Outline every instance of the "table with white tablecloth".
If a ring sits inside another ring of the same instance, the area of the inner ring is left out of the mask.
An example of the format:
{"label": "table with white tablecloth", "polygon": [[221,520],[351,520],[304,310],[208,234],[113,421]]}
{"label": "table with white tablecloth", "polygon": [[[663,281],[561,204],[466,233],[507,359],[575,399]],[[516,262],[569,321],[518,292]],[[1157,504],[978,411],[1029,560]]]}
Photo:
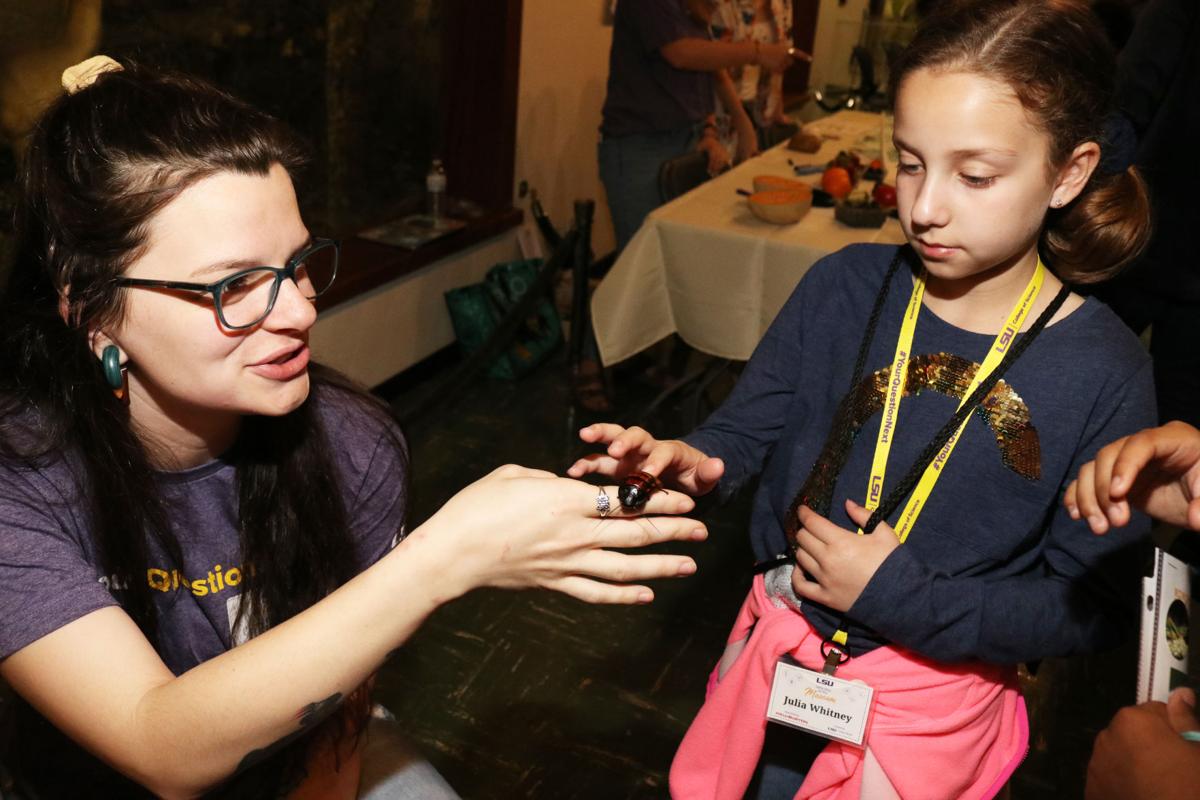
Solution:
{"label": "table with white tablecloth", "polygon": [[[841,150],[854,149],[868,159],[882,155],[888,169],[888,182],[894,182],[895,163],[889,116],[847,110],[805,126],[825,139],[817,154],[798,153],[781,145],[747,161],[652,212],[593,294],[591,311],[601,359],[606,366],[624,360],[674,332],[697,350],[722,358],[746,360],[802,276],[818,259],[847,245],[860,242],[902,243],[905,239],[897,220],[889,218],[881,228],[851,228],[835,220],[832,208],[813,208],[803,219],[791,225],[773,225],[754,216],[738,189],[751,190],[753,176],[767,174],[795,178],[792,164],[825,164]],[[799,179],[819,183],[820,175]]]}

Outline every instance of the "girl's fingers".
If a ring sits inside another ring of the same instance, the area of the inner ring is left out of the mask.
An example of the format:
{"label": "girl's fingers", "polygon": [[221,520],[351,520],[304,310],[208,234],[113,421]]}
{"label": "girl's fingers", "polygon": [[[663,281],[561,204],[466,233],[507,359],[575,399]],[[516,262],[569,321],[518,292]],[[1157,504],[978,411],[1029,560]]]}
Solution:
{"label": "girl's fingers", "polygon": [[589,443],[606,442],[610,442],[625,431],[625,427],[611,423],[597,423],[584,427],[579,431],[579,435],[582,440]]}
{"label": "girl's fingers", "polygon": [[1107,510],[1107,517],[1112,527],[1122,527],[1128,524],[1131,519],[1131,512],[1129,502],[1121,499],[1120,501],[1111,502]]}
{"label": "girl's fingers", "polygon": [[1200,531],[1200,498],[1190,501],[1188,508],[1188,527],[1193,530]]}
{"label": "girl's fingers", "polygon": [[697,470],[697,476],[699,488],[707,488],[714,484],[723,476],[725,467],[724,463],[721,459],[713,457],[707,457],[699,466]]}
{"label": "girl's fingers", "polygon": [[827,544],[813,534],[811,530],[805,527],[800,527],[796,534],[796,544],[802,549],[815,558],[819,559],[827,548]]}
{"label": "girl's fingers", "polygon": [[642,462],[641,470],[657,477],[661,476],[668,468],[674,466],[678,468],[689,466],[680,463],[682,454],[677,446],[658,442]]}
{"label": "girl's fingers", "polygon": [[1063,504],[1067,510],[1070,517],[1075,520],[1080,520],[1080,514],[1076,497],[1078,480],[1071,481],[1064,495]]}
{"label": "girl's fingers", "polygon": [[1106,533],[1108,529],[1107,520],[1097,500],[1095,492],[1094,474],[1095,468],[1094,462],[1088,462],[1081,467],[1077,482],[1076,493],[1075,497],[1080,516],[1087,520],[1093,533],[1100,534]]}
{"label": "girl's fingers", "polygon": [[567,475],[573,478],[580,478],[590,474],[598,474],[611,475],[616,473],[620,466],[620,461],[602,453],[593,453],[580,458],[567,470]]}
{"label": "girl's fingers", "polygon": [[1112,446],[1122,444],[1111,468],[1113,485],[1110,491],[1116,498],[1125,498],[1141,472],[1156,455],[1156,440],[1149,432],[1143,432],[1120,441]]}
{"label": "girl's fingers", "polygon": [[861,528],[866,525],[871,516],[871,511],[853,500],[847,499],[845,503],[845,507],[848,515],[853,523]]}
{"label": "girl's fingers", "polygon": [[798,516],[802,531],[806,532],[808,536],[822,544],[826,544],[831,537],[845,532],[843,529],[805,506],[801,506],[798,512]]}
{"label": "girl's fingers", "polygon": [[1093,476],[1092,481],[1097,502],[1101,510],[1110,520],[1114,501],[1110,494],[1110,484],[1113,468],[1119,453],[1119,448],[1105,447],[1098,452],[1093,462]]}
{"label": "girl's fingers", "polygon": [[814,557],[804,549],[800,548],[795,552],[798,567],[810,576],[814,578],[818,577],[821,571],[820,565]]}
{"label": "girl's fingers", "polygon": [[629,454],[635,452],[647,455],[656,441],[649,433],[640,427],[635,426],[625,430],[610,443],[607,449],[609,455],[618,458],[624,458]]}
{"label": "girl's fingers", "polygon": [[596,604],[643,604],[650,603],[655,595],[649,587],[637,585],[613,585],[580,576],[569,576],[546,583],[546,587],[566,594],[587,603]]}
{"label": "girl's fingers", "polygon": [[792,576],[793,589],[799,597],[816,602],[823,602],[824,593],[822,587],[817,583],[808,579],[800,569],[794,569]]}

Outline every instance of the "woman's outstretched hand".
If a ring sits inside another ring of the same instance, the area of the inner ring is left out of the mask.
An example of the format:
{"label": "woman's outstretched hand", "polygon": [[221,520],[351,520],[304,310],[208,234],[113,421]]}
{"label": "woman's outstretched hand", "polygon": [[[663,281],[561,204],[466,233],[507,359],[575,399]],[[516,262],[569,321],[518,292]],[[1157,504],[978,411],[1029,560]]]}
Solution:
{"label": "woman's outstretched hand", "polygon": [[[793,571],[792,582],[796,595],[822,604],[837,611],[846,612],[851,608],[885,559],[900,545],[893,529],[885,522],[881,522],[871,535],[858,536],[856,531],[844,529],[803,505],[799,510],[800,529],[797,534],[796,560],[800,568]],[[866,524],[871,515],[870,510],[848,499],[845,507],[852,521],[859,526]]]}
{"label": "woman's outstretched hand", "polygon": [[1102,448],[1093,461],[1086,463],[1065,493],[1063,501],[1072,519],[1085,519],[1095,534],[1104,534],[1111,528],[1128,524],[1132,507],[1142,509],[1151,516],[1168,523],[1200,530],[1200,431],[1184,422],[1174,421],[1157,428],[1147,429],[1120,439]]}
{"label": "woman's outstretched hand", "polygon": [[445,582],[447,599],[479,587],[554,589],[590,603],[649,603],[654,592],[640,581],[691,575],[697,568],[691,557],[665,554],[630,554],[612,549],[640,548],[668,541],[701,541],[708,535],[703,523],[674,515],[692,511],[694,500],[673,490],[653,493],[641,514],[633,515],[620,509],[616,486],[605,486],[611,511],[602,519],[598,505],[599,487],[538,470],[509,465],[500,468],[463,489],[405,541],[405,546],[416,546],[439,553],[436,579]]}
{"label": "woman's outstretched hand", "polygon": [[627,428],[611,423],[597,423],[581,429],[579,438],[590,444],[604,444],[605,452],[591,454],[576,461],[568,470],[567,475],[578,479],[591,473],[620,478],[636,471],[644,471],[659,478],[665,487],[679,490],[693,496],[699,496],[711,491],[724,473],[724,463],[718,458],[714,458],[679,440],[658,440],[639,426]]}

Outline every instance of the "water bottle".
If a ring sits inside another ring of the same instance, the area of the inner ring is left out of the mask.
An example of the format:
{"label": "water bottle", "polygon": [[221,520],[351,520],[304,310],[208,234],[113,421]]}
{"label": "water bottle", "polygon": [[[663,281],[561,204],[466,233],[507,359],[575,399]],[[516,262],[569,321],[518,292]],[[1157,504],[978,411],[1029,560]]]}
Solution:
{"label": "water bottle", "polygon": [[436,220],[445,216],[446,210],[446,191],[447,179],[443,164],[440,158],[435,158],[432,162],[430,170],[426,177],[427,215]]}

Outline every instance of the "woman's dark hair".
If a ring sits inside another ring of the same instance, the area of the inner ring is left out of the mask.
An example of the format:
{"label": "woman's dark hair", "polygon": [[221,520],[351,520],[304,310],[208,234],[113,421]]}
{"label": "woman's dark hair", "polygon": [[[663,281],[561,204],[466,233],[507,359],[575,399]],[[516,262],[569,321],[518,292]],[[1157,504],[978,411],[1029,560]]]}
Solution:
{"label": "woman's dark hair", "polygon": [[[964,0],[946,3],[921,24],[915,37],[893,65],[890,82],[893,102],[907,75],[922,69],[970,72],[1006,84],[1051,141],[1050,168],[1062,167],[1076,147],[1088,141],[1099,143],[1106,156],[1112,144],[1106,138],[1106,123],[1114,113],[1115,52],[1085,0]],[[1112,172],[1095,170],[1080,195],[1064,208],[1049,212],[1039,248],[1047,264],[1065,281],[1093,284],[1113,276],[1137,257],[1150,235],[1150,204],[1145,184],[1134,166]]]}
{"label": "woman's dark hair", "polygon": [[[22,167],[17,222],[17,258],[0,306],[0,456],[33,464],[65,454],[82,466],[83,486],[104,572],[124,587],[113,594],[153,643],[159,640],[154,595],[146,579],[152,540],[183,570],[182,558],[146,447],[132,429],[127,410],[106,385],[100,365],[89,344],[89,331],[119,323],[124,312],[124,291],[112,283],[143,251],[151,218],[194,182],[221,171],[264,176],[275,163],[292,173],[304,163],[304,150],[280,122],[200,80],[126,64],[122,70],[102,73],[90,87],[55,100],[34,130]],[[315,604],[356,573],[355,553],[332,453],[312,397],[318,393],[347,392],[368,396],[329,372],[313,367],[314,392],[297,410],[280,417],[246,416],[233,455],[236,466],[243,583],[238,620],[255,636]],[[302,776],[308,745],[323,737],[314,736],[234,778],[226,793],[268,797]],[[361,687],[323,727],[326,741],[360,733],[368,714],[367,690]],[[386,415],[381,407],[368,402],[371,413]]]}

